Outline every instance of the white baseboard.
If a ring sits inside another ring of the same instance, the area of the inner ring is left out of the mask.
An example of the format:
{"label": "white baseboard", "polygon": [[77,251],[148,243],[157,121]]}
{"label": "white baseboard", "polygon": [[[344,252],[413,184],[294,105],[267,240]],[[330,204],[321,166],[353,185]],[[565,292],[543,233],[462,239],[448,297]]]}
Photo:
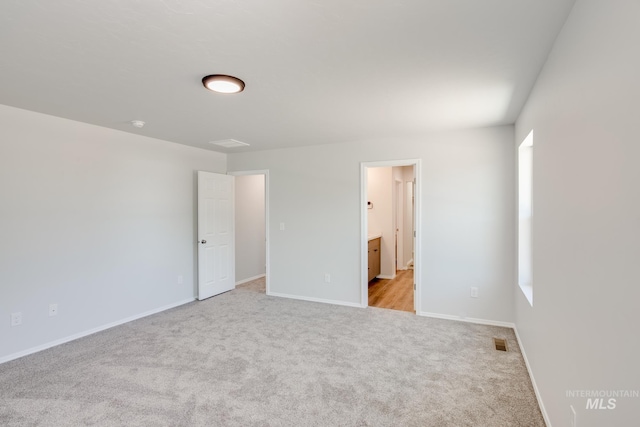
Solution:
{"label": "white baseboard", "polygon": [[271,292],[266,295],[271,296],[285,298],[305,301],[322,303],[345,306],[351,307],[362,308],[362,305],[359,303],[354,303],[342,301],[334,300],[323,299],[319,298],[307,297],[279,293],[275,293]]}
{"label": "white baseboard", "polygon": [[514,330],[520,351],[524,360],[537,400],[538,404],[547,427],[552,427],[548,414],[546,410],[538,388],[532,371],[518,332],[517,328],[514,324]]}
{"label": "white baseboard", "polygon": [[195,301],[195,298],[190,298],[142,313],[100,326],[92,329],[75,334],[53,341],[18,352],[0,358],[0,364],[51,348],[89,335],[145,317],[173,308]]}
{"label": "white baseboard", "polygon": [[389,280],[393,280],[396,276],[395,274],[393,275],[380,275],[376,276],[376,278],[381,279]]}
{"label": "white baseboard", "polygon": [[235,284],[236,286],[256,280],[261,278],[266,277],[266,274],[262,274],[238,281]]}
{"label": "white baseboard", "polygon": [[470,323],[511,328],[515,329],[515,325],[514,323],[499,321],[490,320],[473,318],[462,318],[457,316],[442,314],[426,312],[422,312],[416,313],[421,316],[442,319],[458,321]]}

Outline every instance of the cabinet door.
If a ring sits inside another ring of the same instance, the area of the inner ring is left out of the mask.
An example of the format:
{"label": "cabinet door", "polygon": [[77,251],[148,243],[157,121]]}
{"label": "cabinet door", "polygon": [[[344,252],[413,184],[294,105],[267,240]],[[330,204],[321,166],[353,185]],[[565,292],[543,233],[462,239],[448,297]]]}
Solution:
{"label": "cabinet door", "polygon": [[380,274],[380,238],[374,239],[368,242],[368,247],[369,251],[368,256],[368,280],[371,280]]}
{"label": "cabinet door", "polygon": [[381,270],[381,266],[380,249],[380,241],[381,240],[377,239],[377,244],[373,252],[374,252],[373,259],[374,257],[373,264],[373,274],[374,276],[378,276],[380,274]]}
{"label": "cabinet door", "polygon": [[370,281],[375,277],[374,270],[374,252],[371,247],[371,241],[369,241],[368,244],[368,281]]}

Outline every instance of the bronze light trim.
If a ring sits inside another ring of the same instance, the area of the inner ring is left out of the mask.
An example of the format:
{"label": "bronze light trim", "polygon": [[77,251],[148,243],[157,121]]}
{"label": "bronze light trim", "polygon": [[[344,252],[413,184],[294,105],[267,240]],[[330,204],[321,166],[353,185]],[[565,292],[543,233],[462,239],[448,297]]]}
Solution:
{"label": "bronze light trim", "polygon": [[205,76],[201,81],[206,89],[219,93],[227,93],[229,94],[242,92],[245,87],[245,83],[240,79],[234,76],[219,74]]}

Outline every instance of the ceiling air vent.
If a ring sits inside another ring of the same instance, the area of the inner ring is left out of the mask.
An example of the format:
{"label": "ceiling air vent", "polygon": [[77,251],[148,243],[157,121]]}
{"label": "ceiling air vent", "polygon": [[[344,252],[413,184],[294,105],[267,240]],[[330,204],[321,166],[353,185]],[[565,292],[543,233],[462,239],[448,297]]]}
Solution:
{"label": "ceiling air vent", "polygon": [[498,338],[493,338],[495,347],[496,350],[501,351],[508,351],[506,339]]}
{"label": "ceiling air vent", "polygon": [[225,139],[227,140],[211,141],[210,144],[211,144],[219,146],[226,148],[234,148],[238,147],[249,146],[249,145],[250,144],[239,141],[232,139]]}

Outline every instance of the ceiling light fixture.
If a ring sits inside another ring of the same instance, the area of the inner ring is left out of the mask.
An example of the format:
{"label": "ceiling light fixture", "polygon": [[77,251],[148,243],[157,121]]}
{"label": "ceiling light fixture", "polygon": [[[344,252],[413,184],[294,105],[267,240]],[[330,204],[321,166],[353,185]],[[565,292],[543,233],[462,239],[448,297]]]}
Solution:
{"label": "ceiling light fixture", "polygon": [[210,75],[203,78],[202,81],[203,85],[208,89],[215,92],[222,93],[238,93],[243,91],[245,87],[245,83],[241,80],[235,77],[227,75]]}
{"label": "ceiling light fixture", "polygon": [[139,128],[141,128],[145,126],[145,122],[141,120],[134,120],[130,122],[134,127]]}

